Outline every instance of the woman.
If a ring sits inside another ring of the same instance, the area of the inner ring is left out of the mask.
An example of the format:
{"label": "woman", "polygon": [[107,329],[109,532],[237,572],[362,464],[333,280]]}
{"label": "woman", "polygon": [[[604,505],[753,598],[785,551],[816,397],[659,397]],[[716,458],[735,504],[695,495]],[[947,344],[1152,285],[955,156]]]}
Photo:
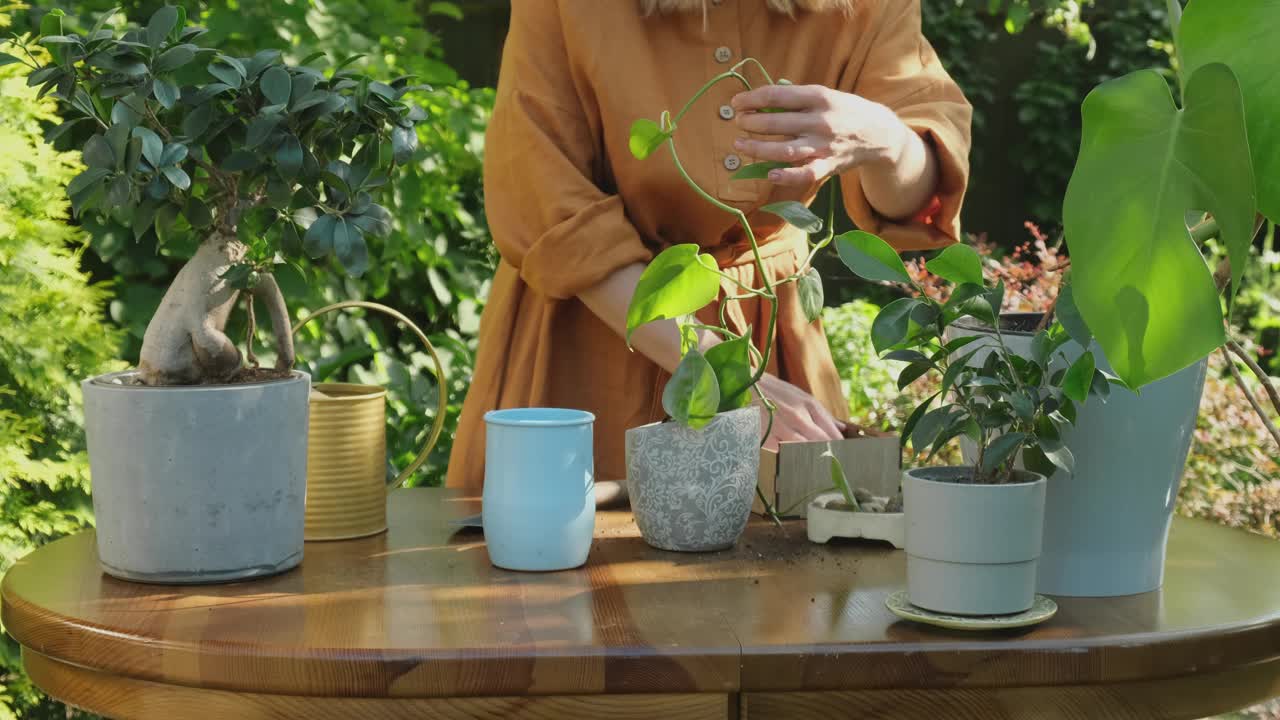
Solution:
{"label": "woman", "polygon": [[[811,201],[822,180],[839,174],[845,207],[860,228],[879,234],[900,250],[933,249],[957,241],[959,210],[967,181],[971,109],[921,33],[919,0],[515,0],[486,151],[485,184],[488,219],[502,259],[484,312],[473,384],[465,402],[448,472],[448,485],[479,493],[483,481],[484,413],[493,408],[540,406],[579,408],[595,413],[596,479],[624,479],[624,432],[662,418],[661,389],[680,360],[678,331],[673,321],[648,324],[633,335],[634,353],[622,341],[627,305],[645,264],[665,246],[696,242],[738,280],[758,285],[746,242],[735,218],[705,202],[686,187],[667,157],[634,160],[627,147],[632,121],[679,109],[704,82],[746,57],[758,58],[772,75],[794,84],[766,87],[758,69],[744,68],[756,91],[723,82],[700,100],[682,122],[678,139],[682,159],[694,180],[722,200],[748,212],[768,270],[776,279],[792,274],[804,257],[805,237],[757,207],[783,199]],[[780,289],[776,353],[760,388],[780,406],[769,442],[829,439],[838,438],[847,408],[821,325],[805,321],[793,284]],[[758,344],[767,325],[768,306],[732,303],[729,318],[739,332],[751,326]],[[762,159],[792,163],[761,181],[730,181],[734,169]]]}

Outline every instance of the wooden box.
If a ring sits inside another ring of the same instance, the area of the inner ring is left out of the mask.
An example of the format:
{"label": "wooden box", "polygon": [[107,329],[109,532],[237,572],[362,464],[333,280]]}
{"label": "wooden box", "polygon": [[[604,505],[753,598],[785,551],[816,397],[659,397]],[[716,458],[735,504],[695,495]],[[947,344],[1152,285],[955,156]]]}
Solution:
{"label": "wooden box", "polygon": [[[806,517],[809,499],[817,492],[832,488],[829,459],[822,457],[829,447],[840,461],[851,487],[864,487],[874,495],[892,497],[898,493],[901,480],[901,455],[898,436],[850,426],[847,438],[829,443],[782,443],[778,452],[761,449],[759,486],[761,490],[780,514],[789,509],[786,517]],[[757,514],[764,514],[763,504],[757,496],[753,510]]]}

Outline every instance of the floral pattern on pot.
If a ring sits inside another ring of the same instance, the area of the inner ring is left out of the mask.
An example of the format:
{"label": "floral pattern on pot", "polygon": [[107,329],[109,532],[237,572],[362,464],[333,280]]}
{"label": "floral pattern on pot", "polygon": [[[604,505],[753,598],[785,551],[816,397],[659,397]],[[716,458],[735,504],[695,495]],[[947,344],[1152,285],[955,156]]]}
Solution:
{"label": "floral pattern on pot", "polygon": [[646,542],[659,549],[688,552],[712,551],[731,547],[744,530],[750,514],[759,468],[760,409],[752,406],[717,415],[705,428],[695,430],[674,422],[655,423],[626,431],[626,449],[629,493],[636,522]]}

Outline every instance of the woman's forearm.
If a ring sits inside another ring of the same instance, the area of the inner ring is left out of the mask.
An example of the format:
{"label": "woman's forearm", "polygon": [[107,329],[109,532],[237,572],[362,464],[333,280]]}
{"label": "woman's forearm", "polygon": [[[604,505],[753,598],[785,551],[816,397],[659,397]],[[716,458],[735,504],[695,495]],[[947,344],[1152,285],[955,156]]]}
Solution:
{"label": "woman's forearm", "polygon": [[[598,317],[621,336],[625,337],[627,308],[646,265],[640,263],[633,263],[611,274],[601,282],[579,294],[579,299]],[[680,347],[681,343],[679,328],[674,320],[663,320],[646,324],[636,329],[631,338],[632,347],[669,372],[674,372],[681,359]],[[700,345],[705,349],[717,341],[707,333],[700,333]]]}
{"label": "woman's forearm", "polygon": [[899,120],[903,134],[901,143],[896,154],[879,161],[867,163],[859,168],[863,191],[868,203],[881,215],[892,220],[903,220],[909,218],[922,210],[936,192],[938,179],[937,161],[934,149],[918,134]]}

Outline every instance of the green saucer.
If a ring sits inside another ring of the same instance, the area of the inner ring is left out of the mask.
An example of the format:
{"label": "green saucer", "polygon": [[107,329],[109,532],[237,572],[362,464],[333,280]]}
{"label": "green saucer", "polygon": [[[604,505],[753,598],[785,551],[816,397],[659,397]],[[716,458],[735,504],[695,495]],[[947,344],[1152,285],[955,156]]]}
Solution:
{"label": "green saucer", "polygon": [[975,616],[960,616],[934,612],[910,604],[907,591],[903,590],[892,593],[886,600],[886,605],[889,610],[899,617],[907,620],[954,630],[993,630],[1026,627],[1046,621],[1056,614],[1058,607],[1055,601],[1042,595],[1036,595],[1032,607],[1025,612],[1009,615]]}

